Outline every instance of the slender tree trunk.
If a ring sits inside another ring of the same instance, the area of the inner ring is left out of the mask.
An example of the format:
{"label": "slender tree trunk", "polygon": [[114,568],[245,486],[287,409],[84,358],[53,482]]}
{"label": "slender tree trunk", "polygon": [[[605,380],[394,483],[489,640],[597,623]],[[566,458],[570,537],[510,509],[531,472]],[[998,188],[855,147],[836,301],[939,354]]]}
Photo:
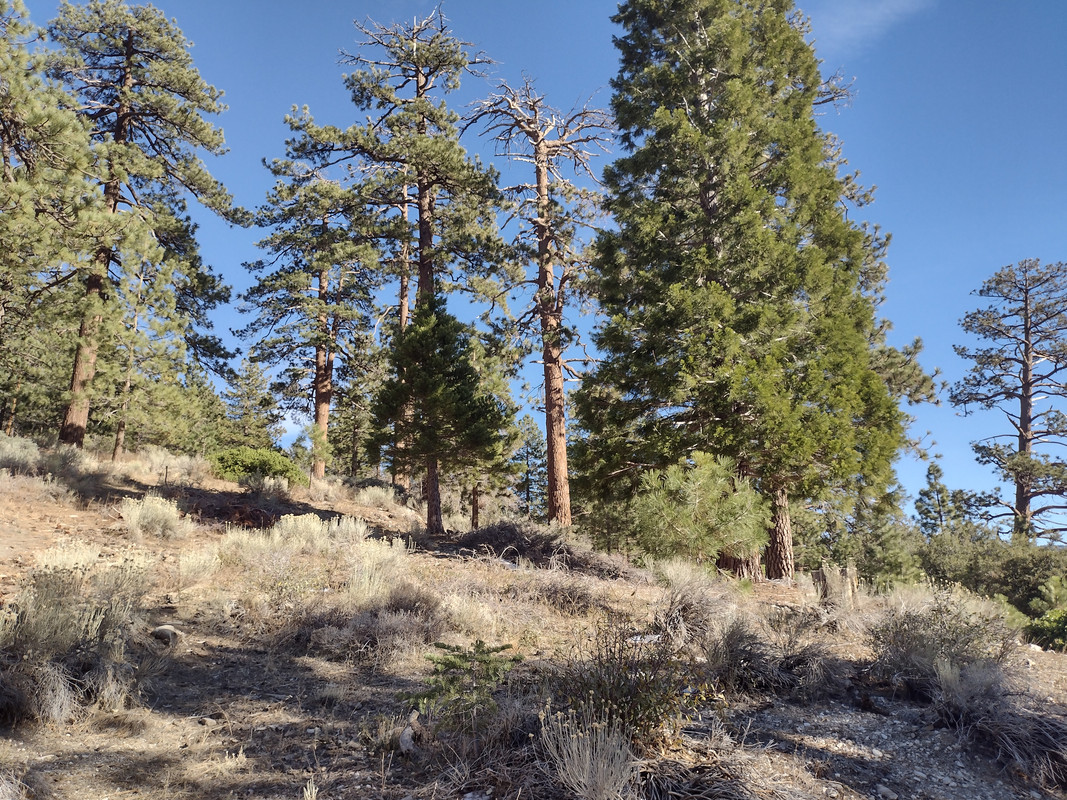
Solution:
{"label": "slender tree trunk", "polygon": [[[1033,440],[1034,362],[1031,313],[1031,300],[1027,289],[1024,294],[1023,313],[1023,348],[1020,381],[1020,407],[1018,425],[1018,454],[1028,459],[1032,456]],[[1015,496],[1012,539],[1015,543],[1030,541],[1032,534],[1032,520],[1031,505],[1032,479],[1026,470],[1015,474]]]}
{"label": "slender tree trunk", "polygon": [[323,346],[318,346],[316,350],[315,358],[314,397],[314,424],[316,432],[316,441],[312,442],[314,455],[312,477],[316,479],[324,479],[326,462],[324,450],[328,442],[328,424],[333,392],[332,377],[333,353]]}
{"label": "slender tree trunk", "polygon": [[478,530],[480,523],[479,514],[480,500],[479,483],[474,481],[471,488],[471,530]]}
{"label": "slender tree trunk", "polygon": [[554,262],[552,250],[551,207],[549,193],[549,164],[546,146],[543,140],[535,143],[535,160],[537,203],[536,235],[538,242],[538,283],[537,301],[541,327],[544,379],[546,429],[547,503],[548,519],[568,527],[572,522],[569,488],[565,410],[565,394],[562,370],[561,324],[562,300],[556,288]]}
{"label": "slender tree trunk", "polygon": [[426,460],[426,475],[424,481],[424,501],[426,505],[426,520],[427,532],[432,535],[441,535],[445,533],[443,521],[440,487],[439,465],[436,457],[429,456]]}
{"label": "slender tree trunk", "polygon": [[[123,455],[125,437],[128,419],[128,413],[132,388],[132,376],[134,369],[134,344],[133,339],[138,329],[139,315],[135,312],[131,327],[131,339],[129,349],[126,374],[123,388],[121,409],[116,429],[115,438],[111,460],[116,463]],[[141,300],[140,293],[143,289],[144,281],[142,276],[137,298]]]}
{"label": "slender tree trunk", "polygon": [[20,377],[17,381],[15,389],[11,396],[9,408],[5,425],[5,434],[9,437],[13,436],[13,431],[18,402],[18,395],[21,389],[24,380]]}
{"label": "slender tree trunk", "polygon": [[[338,333],[335,327],[331,330],[329,317],[324,313],[318,317],[317,322],[322,338],[315,351],[314,394],[314,414],[315,440],[312,444],[313,455],[312,478],[321,479],[325,478],[326,452],[328,445],[328,424],[334,389],[333,384],[334,346]],[[321,269],[317,277],[319,299],[325,306],[329,300],[329,272],[325,269]],[[324,218],[323,223],[324,229],[327,222]]]}
{"label": "slender tree trunk", "polygon": [[[399,310],[399,330],[402,334],[408,325],[410,309],[410,243],[406,234],[401,247],[400,261],[400,281],[398,302]],[[393,484],[405,490],[409,490],[411,485],[411,477],[403,469],[394,467]],[[407,201],[409,188],[406,183],[403,187],[404,200],[401,213],[405,226],[409,219],[409,205]],[[394,434],[396,438],[396,448],[398,452],[403,451],[406,447],[407,443],[397,436],[395,432],[401,423],[397,423],[394,427]],[[405,405],[400,414],[402,421],[410,420],[411,410],[409,405]]]}
{"label": "slender tree trunk", "polygon": [[772,525],[765,558],[767,577],[771,579],[792,579],[794,574],[793,542],[789,509],[788,495],[785,489],[779,488],[774,491],[772,518]]}

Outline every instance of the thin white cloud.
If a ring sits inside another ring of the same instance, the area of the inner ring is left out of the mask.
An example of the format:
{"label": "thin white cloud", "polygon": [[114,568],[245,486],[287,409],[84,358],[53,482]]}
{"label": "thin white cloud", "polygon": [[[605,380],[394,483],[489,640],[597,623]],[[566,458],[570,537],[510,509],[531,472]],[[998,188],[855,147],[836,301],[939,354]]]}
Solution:
{"label": "thin white cloud", "polygon": [[809,0],[799,3],[801,10],[811,18],[814,39],[821,57],[835,59],[856,55],[885,35],[893,28],[909,18],[925,11],[933,6],[937,0]]}

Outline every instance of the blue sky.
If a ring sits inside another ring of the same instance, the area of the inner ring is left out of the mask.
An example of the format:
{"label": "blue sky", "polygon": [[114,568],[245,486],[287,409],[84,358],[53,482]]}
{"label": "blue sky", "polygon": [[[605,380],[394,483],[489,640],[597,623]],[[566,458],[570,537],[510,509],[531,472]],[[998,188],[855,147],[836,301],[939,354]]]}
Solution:
{"label": "blue sky", "polygon": [[[965,340],[957,321],[980,302],[969,293],[1000,267],[1027,258],[1067,262],[1067,147],[1064,142],[1067,127],[1067,4],[1059,0],[968,0],[810,0],[797,4],[811,18],[816,49],[827,73],[839,70],[854,82],[851,106],[826,112],[820,124],[843,140],[844,153],[865,184],[877,186],[874,204],[864,209],[864,217],[893,235],[888,257],[890,280],[882,314],[894,323],[893,343],[924,339],[923,364],[953,382],[967,369],[951,349]],[[351,20],[370,18],[385,23],[427,15],[437,4],[428,0],[386,0],[380,3],[256,0],[161,0],[157,3],[194,43],[193,57],[204,78],[225,92],[229,109],[220,119],[231,153],[209,165],[245,207],[260,203],[272,181],[260,161],[280,155],[287,130],[282,120],[292,105],[308,105],[318,121],[347,125],[355,119],[341,82],[340,49],[355,49],[357,35]],[[606,107],[618,59],[611,43],[613,0],[542,0],[534,4],[509,0],[445,0],[443,8],[456,33],[496,60],[488,82],[468,80],[457,102],[475,101],[502,78],[515,83],[527,72],[554,105],[566,108],[598,92],[595,102]],[[969,442],[1005,427],[995,411],[962,418],[947,404],[916,408],[916,433],[932,432],[925,442],[942,455],[946,480],[952,487],[990,488],[996,478],[973,460]],[[255,259],[257,232],[230,229],[205,214],[199,215],[203,256],[239,290],[249,282],[241,263]],[[922,487],[925,466],[906,458],[899,464],[900,479],[912,493]],[[28,0],[32,20],[42,25],[55,14],[54,0]],[[219,331],[244,324],[228,310],[218,315]],[[491,157],[491,145],[470,138],[467,146]]]}

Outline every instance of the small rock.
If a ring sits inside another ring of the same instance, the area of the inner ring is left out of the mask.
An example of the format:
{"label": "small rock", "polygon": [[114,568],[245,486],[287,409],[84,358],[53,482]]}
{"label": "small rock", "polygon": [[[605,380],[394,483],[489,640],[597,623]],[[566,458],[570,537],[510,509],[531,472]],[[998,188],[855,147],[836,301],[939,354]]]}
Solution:
{"label": "small rock", "polygon": [[874,787],[878,796],[887,800],[898,800],[898,795],[887,787],[881,784],[878,784]]}

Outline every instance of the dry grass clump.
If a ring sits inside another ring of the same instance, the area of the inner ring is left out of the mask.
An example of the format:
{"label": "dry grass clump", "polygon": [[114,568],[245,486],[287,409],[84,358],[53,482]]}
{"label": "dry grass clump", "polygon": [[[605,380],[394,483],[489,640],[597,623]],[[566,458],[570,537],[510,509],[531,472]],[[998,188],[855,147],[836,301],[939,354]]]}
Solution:
{"label": "dry grass clump", "polygon": [[176,557],[166,559],[162,565],[163,574],[162,585],[170,591],[180,592],[202,583],[216,573],[220,565],[218,554],[214,549],[190,549],[179,552]]}
{"label": "dry grass clump", "polygon": [[135,461],[141,465],[143,469],[156,478],[162,485],[200,487],[211,475],[211,467],[208,461],[202,457],[183,454],[173,454],[163,448],[156,446],[149,446],[137,453]]}
{"label": "dry grass clump", "polygon": [[217,550],[220,564],[238,572],[237,603],[245,624],[268,631],[280,647],[309,648],[327,657],[386,665],[411,653],[451,628],[450,616],[436,593],[406,581],[408,552],[403,540],[388,541],[368,538],[364,521],[346,516],[323,521],[317,515],[285,516],[268,531],[231,530],[224,536]]}
{"label": "dry grass clump", "polygon": [[602,602],[598,599],[586,577],[561,570],[551,570],[528,573],[520,576],[503,589],[502,593],[531,602],[543,604],[566,616],[583,616],[603,606]]}
{"label": "dry grass clump", "polygon": [[618,719],[594,711],[588,704],[579,710],[544,714],[540,740],[544,755],[555,779],[576,796],[590,800],[623,800],[636,797],[637,761],[631,749],[629,734]]}
{"label": "dry grass clump", "polygon": [[382,509],[388,511],[395,511],[404,507],[397,497],[395,489],[391,485],[371,484],[355,489],[351,494],[351,501],[355,504]]}
{"label": "dry grass clump", "polygon": [[12,772],[5,770],[0,772],[0,800],[28,800],[33,795],[29,787],[24,783]]}
{"label": "dry grass clump", "polygon": [[368,663],[378,667],[388,666],[417,652],[455,627],[448,609],[435,592],[394,576],[383,584],[374,596],[364,595],[353,605],[351,597],[342,595],[337,601],[321,612],[308,614],[299,622],[311,650],[331,658]]}
{"label": "dry grass clump", "polygon": [[143,559],[128,557],[116,562],[88,564],[78,563],[82,554],[67,553],[54,563],[44,563],[29,574],[14,601],[3,608],[0,617],[0,684],[5,688],[0,700],[0,718],[13,723],[28,719],[57,723],[68,721],[82,706],[92,703],[107,709],[122,707],[136,690],[137,672],[129,657],[139,622],[139,607],[148,587],[147,572]]}
{"label": "dry grass clump", "polygon": [[301,492],[301,496],[306,497],[311,503],[334,503],[349,496],[349,491],[342,477],[330,476],[322,479],[311,479],[308,487]]}
{"label": "dry grass clump", "polygon": [[1005,623],[1001,610],[994,605],[961,591],[942,590],[925,596],[912,593],[869,632],[875,655],[872,671],[930,702],[934,712],[942,723],[957,730],[962,738],[976,748],[989,753],[1019,775],[1047,786],[1067,786],[1067,719],[1021,705],[1006,668],[1016,645],[1016,632]]}
{"label": "dry grass clump", "polygon": [[638,749],[652,748],[674,733],[680,720],[685,690],[690,684],[690,662],[686,654],[669,636],[644,630],[635,631],[624,617],[609,616],[598,624],[591,644],[580,648],[556,669],[549,681],[553,694],[565,708],[580,710],[585,707],[599,719],[618,721]]}
{"label": "dry grass clump", "polygon": [[138,538],[144,536],[166,539],[181,539],[192,529],[194,523],[184,517],[174,501],[147,493],[141,500],[123,498],[120,507],[120,512],[131,535]]}
{"label": "dry grass clump", "polygon": [[291,497],[291,493],[289,480],[282,476],[262,475],[258,474],[242,475],[238,483],[245,488],[261,502],[270,503],[288,501]]}
{"label": "dry grass clump", "polygon": [[23,502],[29,504],[39,505],[56,503],[66,505],[72,503],[75,499],[69,488],[64,484],[57,481],[51,476],[41,477],[34,477],[26,475],[13,475],[0,468],[0,493],[14,502]]}
{"label": "dry grass clump", "polygon": [[556,569],[564,568],[576,572],[581,572],[608,579],[623,577],[633,577],[636,573],[622,556],[614,556],[596,551],[572,538],[572,534],[558,527],[542,526],[528,520],[503,520],[463,535],[456,541],[459,547],[481,555],[488,555],[541,568]]}
{"label": "dry grass clump", "polygon": [[1000,672],[1015,648],[1016,632],[1005,623],[1003,615],[993,604],[962,591],[939,590],[933,593],[896,597],[900,605],[889,610],[883,619],[869,630],[869,639],[876,658],[871,670],[921,698],[932,698],[938,686],[938,663],[944,663],[963,671]]}
{"label": "dry grass clump", "polygon": [[41,458],[40,451],[36,443],[29,439],[21,437],[13,437],[0,433],[0,469],[4,469],[15,475],[26,475],[30,476],[38,474],[38,469]]}

